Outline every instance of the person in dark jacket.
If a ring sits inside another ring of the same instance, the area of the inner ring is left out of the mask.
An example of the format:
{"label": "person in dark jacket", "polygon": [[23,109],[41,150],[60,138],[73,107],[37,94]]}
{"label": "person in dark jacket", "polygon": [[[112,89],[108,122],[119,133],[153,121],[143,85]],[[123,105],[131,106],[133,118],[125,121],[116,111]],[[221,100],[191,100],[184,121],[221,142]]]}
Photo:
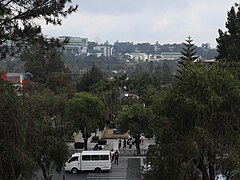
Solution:
{"label": "person in dark jacket", "polygon": [[117,164],[118,165],[119,153],[117,149],[116,152],[114,154],[115,164]]}

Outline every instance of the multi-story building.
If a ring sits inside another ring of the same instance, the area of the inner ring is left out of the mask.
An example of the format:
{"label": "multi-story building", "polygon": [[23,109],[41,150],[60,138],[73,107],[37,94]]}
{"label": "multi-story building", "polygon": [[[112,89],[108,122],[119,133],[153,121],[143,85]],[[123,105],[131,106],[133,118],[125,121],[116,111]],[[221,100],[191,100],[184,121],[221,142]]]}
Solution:
{"label": "multi-story building", "polygon": [[61,36],[57,38],[61,39],[59,40],[61,41],[65,41],[63,40],[68,39],[68,43],[61,48],[60,51],[66,53],[74,54],[77,55],[85,53],[87,53],[88,42],[88,38],[73,37],[65,36]]}
{"label": "multi-story building", "polygon": [[149,59],[149,56],[145,53],[130,53],[130,58],[136,61],[145,61]]}
{"label": "multi-story building", "polygon": [[95,46],[94,49],[95,50],[96,50],[102,53],[103,56],[108,57],[112,56],[113,51],[113,47],[110,45],[97,45],[99,46]]}

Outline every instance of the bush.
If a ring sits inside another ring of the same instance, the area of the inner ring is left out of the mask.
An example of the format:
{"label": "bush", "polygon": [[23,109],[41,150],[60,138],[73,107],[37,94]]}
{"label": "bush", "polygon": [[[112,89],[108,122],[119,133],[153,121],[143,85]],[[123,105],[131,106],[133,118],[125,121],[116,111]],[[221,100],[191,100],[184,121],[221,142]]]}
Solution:
{"label": "bush", "polygon": [[84,147],[84,142],[75,142],[74,145],[75,149],[84,149],[85,145]]}
{"label": "bush", "polygon": [[91,143],[97,143],[99,139],[99,136],[93,136],[91,140]]}
{"label": "bush", "polygon": [[149,138],[147,139],[152,138],[153,138],[153,134],[145,134],[145,138]]}
{"label": "bush", "polygon": [[98,141],[98,145],[106,145],[107,144],[107,140],[105,139],[101,139],[99,140]]}
{"label": "bush", "polygon": [[116,128],[115,123],[110,123],[108,127],[109,129],[113,129]]}

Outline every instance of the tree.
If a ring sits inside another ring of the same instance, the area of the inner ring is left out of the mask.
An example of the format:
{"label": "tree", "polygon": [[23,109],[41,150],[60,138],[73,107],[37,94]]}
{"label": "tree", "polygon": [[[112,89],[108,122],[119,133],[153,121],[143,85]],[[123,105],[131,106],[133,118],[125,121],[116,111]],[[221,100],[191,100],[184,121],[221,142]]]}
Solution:
{"label": "tree", "polygon": [[9,52],[7,41],[13,42],[15,43],[10,44],[16,48],[23,44],[27,42],[29,43],[33,43],[40,40],[42,41],[44,39],[41,32],[41,28],[40,24],[36,23],[35,19],[42,19],[47,23],[45,24],[61,25],[61,17],[65,17],[73,12],[77,11],[77,6],[71,5],[71,0],[37,0],[27,1],[23,0],[15,1],[2,0],[0,3],[0,35],[1,55],[3,55]]}
{"label": "tree", "polygon": [[181,52],[182,56],[180,57],[181,61],[179,62],[180,66],[185,67],[188,63],[192,62],[198,58],[198,56],[196,56],[197,51],[196,50],[196,46],[192,43],[193,39],[192,40],[191,36],[188,36],[185,43],[183,43],[183,47]]}
{"label": "tree", "polygon": [[96,132],[97,128],[102,129],[104,128],[107,116],[105,107],[101,99],[96,96],[92,95],[94,94],[83,92],[85,93],[77,93],[69,102],[66,108],[66,119],[72,121],[73,126],[73,130],[79,131],[79,128],[83,136],[84,141],[85,145],[85,149],[87,150],[87,143],[89,136],[90,138],[91,133]]}
{"label": "tree", "polygon": [[65,142],[65,137],[68,131],[69,125],[68,127],[67,122],[64,122],[62,118],[65,106],[68,100],[66,95],[60,94],[56,95],[52,92],[48,90],[44,90],[43,92],[32,95],[27,100],[26,98],[25,106],[30,113],[28,115],[32,122],[28,122],[31,126],[30,132],[27,133],[28,141],[26,142],[29,147],[29,150],[33,156],[38,168],[42,169],[44,180],[51,180],[53,175],[55,171],[60,172],[63,166],[67,159],[68,153],[68,148]]}
{"label": "tree", "polygon": [[181,74],[183,73],[182,70],[183,72],[185,67],[186,68],[189,64],[193,62],[197,59],[198,59],[198,56],[196,56],[197,51],[196,50],[196,46],[191,42],[193,41],[191,37],[189,35],[188,38],[187,38],[185,43],[183,43],[184,47],[183,47],[181,52],[182,56],[180,58],[179,65],[178,63],[180,70],[179,68],[178,72],[180,75],[175,76],[179,79],[181,79]]}
{"label": "tree", "polygon": [[153,103],[153,110],[156,118],[153,125],[158,144],[153,152],[153,156],[150,159],[153,170],[147,175],[146,179],[153,179],[157,177],[161,179],[198,179],[201,174],[202,180],[214,180],[216,172],[221,173],[229,179],[239,179],[239,161],[238,157],[240,152],[239,139],[239,111],[240,93],[239,89],[240,81],[236,77],[237,71],[227,64],[215,64],[211,66],[207,66],[201,62],[196,64],[191,64],[183,71],[181,80],[176,82],[171,89]]}
{"label": "tree", "polygon": [[218,44],[217,46],[217,50],[219,54],[216,58],[218,60],[222,61],[239,62],[240,60],[240,54],[239,50],[240,44],[240,20],[239,22],[240,16],[240,8],[238,4],[235,4],[235,8],[233,5],[230,11],[228,12],[228,16],[226,24],[227,31],[225,32],[219,29],[218,32],[219,32],[219,36],[216,40]]}
{"label": "tree", "polygon": [[33,159],[33,157],[27,146],[27,141],[29,140],[26,135],[29,129],[29,121],[28,116],[26,116],[27,112],[23,105],[22,98],[18,96],[14,88],[11,83],[4,81],[0,80],[0,102],[1,100],[0,107],[0,132],[1,130],[0,137],[1,141],[0,146],[0,179],[6,180],[11,179],[16,180],[21,176],[26,178],[31,176],[36,167],[36,163]]}
{"label": "tree", "polygon": [[130,130],[130,133],[134,135],[139,133],[152,134],[152,128],[151,124],[153,116],[151,109],[147,108],[140,104],[135,103],[135,104],[128,106],[124,106],[121,111],[117,114],[117,123],[119,130],[123,132],[128,132],[126,131]]}
{"label": "tree", "polygon": [[36,94],[29,97],[22,97],[18,95],[13,85],[9,82],[0,80],[0,95],[1,105],[0,112],[0,129],[1,133],[0,138],[1,138],[0,149],[0,179],[11,179],[15,180],[21,178],[30,179],[35,172],[42,168],[45,180],[51,179],[53,171],[60,171],[67,158],[68,150],[63,137],[66,133],[66,123],[62,121],[61,117],[65,106],[65,102],[67,102],[67,98],[61,95],[55,96],[54,93],[44,91],[42,94]]}
{"label": "tree", "polygon": [[39,44],[34,46],[30,48],[25,50],[21,57],[23,61],[26,61],[25,66],[25,71],[27,72],[31,72],[33,75],[33,79],[35,82],[46,83],[48,77],[50,73],[59,72],[63,72],[67,73],[67,68],[66,68],[62,59],[61,53],[53,49],[45,49]]}
{"label": "tree", "polygon": [[104,78],[104,75],[102,71],[94,64],[93,63],[91,70],[83,75],[83,76],[79,84],[78,85],[78,89],[82,91],[86,91],[89,92],[91,88],[91,86],[92,86],[101,80],[105,79]]}

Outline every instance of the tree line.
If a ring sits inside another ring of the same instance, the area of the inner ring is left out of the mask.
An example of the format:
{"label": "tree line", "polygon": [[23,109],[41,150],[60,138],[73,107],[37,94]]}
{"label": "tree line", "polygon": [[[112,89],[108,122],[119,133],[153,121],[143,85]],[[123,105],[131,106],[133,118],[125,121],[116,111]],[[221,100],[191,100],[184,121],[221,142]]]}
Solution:
{"label": "tree line", "polygon": [[[1,6],[3,15],[6,19],[0,19],[3,29],[0,39],[4,42],[7,36],[12,40],[23,40],[30,43],[23,51],[21,55],[25,62],[24,69],[34,73],[33,81],[29,85],[29,96],[25,97],[19,96],[10,82],[0,80],[0,129],[1,133],[0,154],[0,179],[15,179],[32,177],[37,170],[41,169],[44,179],[51,179],[54,171],[60,171],[68,155],[68,150],[65,141],[75,131],[81,130],[87,150],[87,141],[91,133],[113,123],[121,132],[130,130],[130,134],[141,133],[156,135],[156,146],[151,147],[148,152],[147,159],[152,168],[145,176],[146,179],[195,179],[214,180],[218,171],[229,179],[239,179],[239,99],[239,66],[238,62],[239,36],[239,6],[234,7],[229,11],[226,26],[228,30],[224,32],[219,29],[218,48],[219,55],[216,63],[208,64],[201,62],[196,62],[196,47],[193,43],[191,37],[188,37],[182,50],[182,58],[178,65],[178,70],[176,74],[166,67],[162,66],[155,66],[149,61],[144,69],[140,66],[136,66],[136,71],[129,75],[116,76],[110,80],[95,64],[80,77],[74,77],[67,67],[63,63],[61,54],[57,51],[55,41],[50,42],[33,40],[42,38],[41,30],[29,19],[42,16],[48,23],[60,24],[60,16],[65,16],[77,10],[72,6],[66,10],[65,6],[68,1],[33,1],[29,2],[23,1],[2,1]],[[12,24],[18,22],[17,20],[24,22],[26,30]],[[9,51],[3,48],[3,56]],[[10,9],[15,6],[20,8]],[[13,33],[16,27],[17,33]],[[61,4],[56,6],[56,2]],[[128,93],[128,98],[124,95]],[[16,21],[7,21],[8,19]]]}

